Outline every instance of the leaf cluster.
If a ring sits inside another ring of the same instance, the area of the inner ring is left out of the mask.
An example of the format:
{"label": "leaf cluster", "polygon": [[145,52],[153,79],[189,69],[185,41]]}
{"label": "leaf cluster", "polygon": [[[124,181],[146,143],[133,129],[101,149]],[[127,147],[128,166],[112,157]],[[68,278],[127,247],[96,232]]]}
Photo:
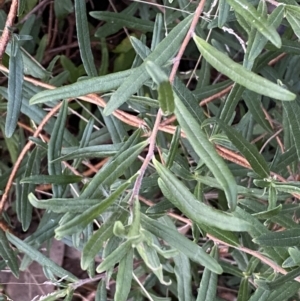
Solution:
{"label": "leaf cluster", "polygon": [[[38,300],[73,300],[78,288],[89,282],[95,284],[95,300],[166,300],[225,301],[224,290],[229,289],[238,301],[269,301],[300,300],[300,229],[298,224],[300,189],[298,180],[300,154],[299,87],[300,46],[300,7],[294,0],[275,2],[238,0],[200,1],[205,9],[194,30],[190,31],[198,4],[187,0],[163,1],[163,5],[152,5],[148,2],[131,1],[118,12],[97,10],[82,0],[54,1],[53,10],[59,34],[64,37],[63,30],[73,16],[77,51],[54,55],[55,36],[43,31],[43,19],[36,11],[37,1],[23,0],[18,2],[18,35],[13,32],[0,68],[4,75],[4,85],[0,88],[1,130],[3,134],[0,186],[3,196],[1,203],[0,244],[1,267],[9,269],[15,278],[35,260],[42,266],[46,277],[57,286],[56,291]],[[49,248],[54,238],[81,252],[80,267],[87,272],[89,279],[79,279],[77,275],[56,264],[40,250],[45,243]],[[172,72],[180,50],[184,50],[182,62],[174,78]],[[39,212],[39,224],[35,232],[30,229],[35,212]],[[7,15],[4,8],[0,12],[0,29],[4,28]],[[24,232],[21,236],[12,228],[17,222]],[[113,48],[108,41],[119,35]],[[185,46],[188,35],[192,40]],[[15,183],[11,189],[11,176]],[[19,263],[19,253],[24,254]]]}

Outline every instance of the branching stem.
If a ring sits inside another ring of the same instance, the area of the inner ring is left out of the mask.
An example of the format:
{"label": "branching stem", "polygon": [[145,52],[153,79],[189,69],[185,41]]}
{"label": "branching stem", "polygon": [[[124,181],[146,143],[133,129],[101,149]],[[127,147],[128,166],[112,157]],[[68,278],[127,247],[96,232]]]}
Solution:
{"label": "branching stem", "polygon": [[[149,138],[149,147],[147,155],[139,171],[138,179],[136,179],[129,204],[132,206],[134,200],[139,194],[139,192],[145,172],[154,154],[155,147],[156,141],[156,137],[158,132],[162,117],[162,112],[160,108],[158,111],[153,129]],[[195,12],[191,25],[187,34],[184,39],[176,57],[174,58],[174,62],[169,78],[171,85],[174,81],[179,65],[181,59],[194,31],[204,7],[205,1],[207,0],[201,0]]]}

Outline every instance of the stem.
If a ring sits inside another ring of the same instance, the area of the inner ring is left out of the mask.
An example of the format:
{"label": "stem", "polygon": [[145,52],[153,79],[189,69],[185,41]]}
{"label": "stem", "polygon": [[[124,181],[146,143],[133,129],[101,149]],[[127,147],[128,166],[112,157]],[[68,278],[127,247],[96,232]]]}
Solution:
{"label": "stem", "polygon": [[[146,157],[139,171],[139,174],[135,182],[132,192],[131,198],[128,205],[132,206],[134,200],[139,194],[139,192],[145,172],[153,156],[156,142],[156,138],[160,125],[162,117],[162,112],[159,108],[156,118],[154,126],[151,134],[149,138],[149,149]],[[173,83],[179,66],[180,61],[189,42],[195,30],[196,25],[201,14],[206,0],[201,0],[195,12],[191,25],[187,34],[185,37],[176,57],[174,58],[174,62],[169,78],[170,83]]]}
{"label": "stem", "polygon": [[0,39],[0,61],[2,61],[2,58],[6,48],[9,41],[10,35],[10,31],[13,25],[15,17],[16,17],[18,5],[18,0],[12,0],[11,6],[10,9],[5,25],[2,35]]}

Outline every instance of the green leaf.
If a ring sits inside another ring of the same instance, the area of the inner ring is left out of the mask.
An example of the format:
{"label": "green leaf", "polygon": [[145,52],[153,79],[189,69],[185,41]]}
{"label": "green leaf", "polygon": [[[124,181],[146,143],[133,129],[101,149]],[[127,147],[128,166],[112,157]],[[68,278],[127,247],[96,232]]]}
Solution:
{"label": "green leaf", "polygon": [[71,1],[72,0],[59,1],[61,0],[55,0],[54,3],[54,8],[55,14],[58,19],[62,19],[64,17],[68,14],[72,12],[73,12],[73,5]]}
{"label": "green leaf", "polygon": [[124,222],[127,216],[126,212],[122,212],[121,210],[117,211],[111,215],[109,219],[103,224],[101,226],[92,236],[85,245],[83,249],[81,260],[81,265],[82,269],[86,270],[91,262],[103,246],[103,245],[109,238],[113,236],[113,231],[114,223],[117,221]]}
{"label": "green leaf", "polygon": [[132,250],[132,240],[127,240],[116,248],[115,250],[106,257],[105,258],[97,268],[96,271],[99,273],[106,271],[112,267],[117,263],[121,261],[126,255],[127,254]]}
{"label": "green leaf", "polygon": [[224,74],[237,83],[259,94],[260,94],[284,101],[285,100],[287,101],[294,100],[296,96],[289,91],[254,73],[249,71],[239,64],[230,59],[229,57],[216,49],[200,38],[194,35],[194,40],[199,50],[205,59],[218,71]]}
{"label": "green leaf", "polygon": [[253,214],[253,216],[259,219],[268,219],[273,217],[277,215],[281,212],[282,208],[282,205],[281,204],[276,207],[275,207],[272,209],[265,211],[260,212]]}
{"label": "green leaf", "polygon": [[118,198],[131,183],[134,178],[128,181],[121,185],[109,196],[104,200],[103,200],[98,204],[93,206],[86,210],[81,214],[62,224],[55,230],[57,240],[60,239],[69,234],[77,233],[82,231],[86,226],[96,218],[110,206],[112,205],[114,201]]}
{"label": "green leaf", "polygon": [[177,282],[177,291],[178,299],[179,301],[192,300],[192,275],[190,263],[189,259],[185,254],[179,253],[178,255],[174,257],[174,261],[175,265],[174,270],[176,276]]}
{"label": "green leaf", "polygon": [[[32,216],[32,206],[28,201],[28,194],[34,191],[34,185],[28,184],[23,184],[22,187],[21,193],[21,197],[17,199],[17,213],[19,221],[21,222],[23,231],[27,231],[30,225]],[[33,173],[35,173],[36,165],[35,167],[36,162],[35,161],[37,157],[37,148],[35,148],[30,155],[26,165],[26,169],[24,175],[24,177],[29,176]]]}
{"label": "green leaf", "polygon": [[121,259],[118,267],[118,271],[116,281],[116,290],[114,298],[114,300],[123,301],[124,301],[128,300],[128,296],[131,289],[132,276],[133,270],[133,257],[134,253],[133,249],[130,249],[125,256]]}
{"label": "green leaf", "polygon": [[56,159],[58,161],[64,161],[82,158],[104,158],[109,157],[114,155],[119,151],[120,147],[123,144],[103,144],[105,145],[100,145],[81,147],[75,147],[63,148],[62,151],[62,156]]}
{"label": "green leaf", "polygon": [[18,259],[16,254],[10,246],[6,236],[5,237],[5,233],[1,230],[0,231],[0,254],[2,258],[5,262],[7,266],[8,266],[15,277],[19,278],[19,274]]}
{"label": "green leaf", "polygon": [[257,94],[252,91],[246,90],[243,94],[244,100],[247,106],[255,121],[260,125],[266,130],[271,133],[272,129],[269,122],[266,119],[262,109],[261,99],[261,95]]}
{"label": "green leaf", "polygon": [[81,199],[65,198],[54,198],[46,200],[38,200],[31,192],[28,196],[29,202],[35,207],[41,209],[51,210],[51,211],[59,213],[76,212],[83,212],[87,210],[93,206],[95,206],[101,202],[101,200],[97,199],[85,199],[79,198]]}
{"label": "green leaf", "polygon": [[129,225],[128,237],[136,237],[140,235],[140,224],[141,212],[141,208],[139,200],[137,196],[134,196],[133,200],[132,219],[130,226]]}
{"label": "green leaf", "polygon": [[292,281],[293,280],[300,275],[300,267],[297,268],[289,272],[285,275],[283,275],[279,277],[275,280],[271,282],[268,281],[260,282],[259,285],[260,286],[267,290],[274,290],[275,288],[278,289],[288,282]]}
{"label": "green leaf", "polygon": [[266,18],[259,14],[252,4],[245,0],[227,0],[228,3],[234,8],[235,12],[243,16],[244,19],[250,24],[254,27],[272,43],[278,48],[282,47],[281,46],[281,40],[279,35],[277,32],[275,27],[271,26]]}
{"label": "green leaf", "polygon": [[300,189],[299,184],[298,182],[288,182],[288,184],[283,183],[279,182],[274,182],[273,185],[274,186],[276,190],[288,193],[300,193]]}
{"label": "green leaf", "polygon": [[218,27],[221,28],[225,25],[226,22],[230,11],[230,7],[226,0],[220,0],[219,3],[219,8],[218,23]]}
{"label": "green leaf", "polygon": [[285,14],[286,18],[288,21],[297,37],[300,38],[300,15],[298,11],[296,9],[299,7],[291,5],[286,5],[285,8]]}
{"label": "green leaf", "polygon": [[12,234],[7,232],[6,231],[6,235],[9,241],[16,246],[19,250],[27,255],[33,260],[37,262],[44,267],[46,267],[50,269],[53,273],[55,275],[60,278],[63,278],[71,282],[75,282],[79,279],[71,273],[62,268],[55,263],[44,255],[29,245]]}
{"label": "green leaf", "polygon": [[156,47],[162,40],[163,39],[163,35],[164,23],[163,16],[161,13],[157,13],[156,15],[155,22],[153,30],[153,34],[151,42],[151,50],[153,51]]}
{"label": "green leaf", "polygon": [[179,99],[175,96],[175,104],[176,106],[175,113],[178,121],[185,133],[189,142],[190,142],[198,156],[202,159],[214,175],[224,190],[227,198],[228,205],[230,210],[234,210],[236,206],[237,198],[237,189],[235,180],[227,166],[221,157],[217,153],[214,147],[208,140],[206,136],[202,130],[200,126],[196,121],[191,115],[187,109]]}
{"label": "green leaf", "polygon": [[178,126],[177,126],[174,134],[172,137],[172,138],[169,149],[168,156],[166,162],[166,167],[169,168],[171,167],[175,158],[176,154],[178,150],[179,141],[181,134],[181,128]]}
{"label": "green leaf", "polygon": [[157,251],[154,247],[148,245],[145,241],[139,243],[135,246],[138,252],[145,264],[156,276],[162,285],[168,285],[171,283],[166,282],[163,278],[163,268],[158,256]]}
{"label": "green leaf", "polygon": [[98,285],[97,288],[96,294],[95,297],[95,301],[107,301],[107,296],[106,285],[104,280],[100,280]]}
{"label": "green leaf", "polygon": [[[44,79],[51,74],[43,68],[35,59],[22,48],[20,48],[22,59],[24,66],[24,73],[40,79]],[[5,50],[8,55],[11,56],[13,55],[13,48],[12,43],[8,43],[6,50]]]}
{"label": "green leaf", "polygon": [[288,300],[298,292],[300,288],[300,286],[298,282],[292,281],[294,282],[288,282],[284,284],[279,288],[274,290],[271,292],[267,301],[277,301]]}
{"label": "green leaf", "polygon": [[38,300],[41,301],[54,301],[59,299],[57,298],[62,298],[66,296],[68,293],[68,289],[63,289],[65,290],[58,290],[46,295],[41,296]]}
{"label": "green leaf", "polygon": [[74,183],[80,182],[82,179],[82,177],[81,176],[71,175],[63,175],[59,176],[55,175],[32,175],[34,176],[25,177],[19,182],[22,184],[26,183],[37,184],[49,184],[47,183],[54,184],[61,184],[59,185]]}
{"label": "green leaf", "polygon": [[[121,23],[115,24],[117,23],[106,23],[97,29],[95,33],[95,37],[101,38],[105,38],[108,36],[118,32],[119,30],[123,28],[123,25]],[[136,2],[132,2],[134,3],[129,4],[125,9],[118,13],[119,15],[121,14],[125,16],[131,16],[135,13],[138,8],[138,5],[140,5]]]}
{"label": "green leaf", "polygon": [[219,239],[224,242],[228,243],[230,245],[235,246],[239,246],[240,244],[240,243],[237,236],[232,232],[223,230],[210,226],[208,226],[204,224],[199,224],[199,227],[205,231],[207,233]]}
{"label": "green leaf", "polygon": [[[267,38],[266,38],[258,31],[254,28],[252,28],[251,31],[247,45],[247,51],[245,56],[244,63],[248,64],[243,66],[247,66],[250,70],[259,53],[260,54],[267,42]],[[281,5],[276,7],[270,15],[268,19],[268,24],[269,24],[275,28],[279,27],[283,17],[284,9],[284,7],[285,6]],[[263,14],[264,16],[267,12],[267,7],[265,2],[259,2],[259,7]],[[278,49],[274,46],[273,46],[275,51]],[[250,62],[250,67],[249,65]]]}
{"label": "green leaf", "polygon": [[293,229],[288,229],[284,231],[266,233],[258,237],[253,240],[254,242],[263,246],[284,247],[292,247],[300,245],[300,230],[299,228],[295,228]]}
{"label": "green leaf", "polygon": [[212,121],[220,124],[221,128],[226,134],[228,138],[240,152],[248,161],[251,166],[256,173],[262,178],[269,177],[270,171],[268,165],[265,160],[263,156],[259,153],[255,145],[252,144],[244,138],[242,134],[241,134],[232,127],[228,126],[227,124],[222,121],[218,119],[210,119],[206,121],[208,122]]}
{"label": "green leaf", "polygon": [[[218,279],[217,274],[213,272],[206,268],[205,269],[203,273],[196,301],[207,301],[214,300],[216,296],[217,288],[217,283]],[[218,250],[216,246],[215,245],[212,249],[210,256],[215,259],[217,260],[218,258]]]}
{"label": "green leaf", "polygon": [[108,91],[115,89],[122,84],[127,77],[135,71],[135,69],[130,69],[132,70],[128,70],[115,73],[90,79],[82,80],[72,84],[57,88],[56,89],[43,91],[36,94],[29,100],[31,105],[40,103],[44,103],[57,100],[69,98],[74,98],[88,94],[92,93],[96,93]]}
{"label": "green leaf", "polygon": [[168,199],[171,202],[182,212],[188,217],[197,223],[215,227],[223,230],[236,231],[248,231],[251,227],[251,225],[244,221],[238,218],[234,217],[229,214],[215,209],[204,204],[199,202],[189,190],[185,187],[183,183],[176,178],[173,174],[156,161],[153,162],[161,178],[158,183],[163,193]]}
{"label": "green leaf", "polygon": [[193,261],[200,264],[214,272],[218,274],[222,274],[222,267],[218,264],[216,260],[211,257],[200,247],[196,244],[191,241],[177,231],[170,228],[157,221],[151,219],[144,215],[143,214],[141,219],[142,225],[145,229],[157,236],[166,241],[169,245],[178,250],[187,256]]}
{"label": "green leaf", "polygon": [[287,120],[289,127],[291,137],[292,136],[298,157],[298,160],[300,160],[300,121],[298,117],[300,113],[300,109],[299,105],[295,102],[289,103],[285,103],[285,101],[282,105],[286,115],[288,117]]}
{"label": "green leaf", "polygon": [[136,29],[143,32],[153,32],[154,25],[153,21],[146,20],[134,17],[120,13],[116,13],[107,11],[94,11],[89,14],[94,18],[103,21],[105,21],[111,24],[115,24],[132,29]]}
{"label": "green leaf", "polygon": [[[48,146],[48,172],[50,176],[62,176],[62,167],[60,162],[53,162],[56,158],[60,157],[63,139],[63,135],[65,127],[66,118],[67,118],[68,103],[64,100],[61,108],[54,126],[50,140]],[[60,197],[62,193],[62,186],[54,184],[52,185],[53,193],[53,197]]]}
{"label": "green leaf", "polygon": [[136,158],[147,145],[148,143],[146,140],[125,150],[121,149],[115,157],[104,166],[100,170],[93,178],[81,195],[81,198],[90,198],[97,190],[100,184],[111,185],[119,176],[123,175],[126,169],[130,167],[132,163],[136,160]]}
{"label": "green leaf", "polygon": [[87,74],[92,77],[98,76],[97,75],[97,73],[95,65],[93,60],[93,56],[90,45],[90,40],[88,24],[87,18],[86,7],[86,3],[83,1],[79,0],[75,0],[75,7],[76,27],[77,35],[79,46],[80,53],[83,64]]}
{"label": "green leaf", "polygon": [[175,107],[173,90],[170,82],[169,81],[167,76],[161,68],[150,60],[149,59],[146,63],[146,69],[149,74],[153,80],[158,86],[158,97],[159,103],[163,113],[166,115],[168,115],[174,112]]}
{"label": "green leaf", "polygon": [[249,282],[247,278],[242,278],[239,289],[238,294],[238,296],[237,301],[248,301],[249,299]]}
{"label": "green leaf", "polygon": [[[166,63],[166,61],[172,58],[178,50],[178,48],[181,44],[184,37],[190,25],[192,18],[192,14],[179,23],[168,35],[168,36],[159,43],[154,51],[148,56],[147,60],[153,61],[156,64],[160,66]],[[109,115],[122,104],[127,101],[129,97],[137,91],[146,81],[149,77],[145,67],[145,61],[140,67],[136,68],[134,72],[129,76],[117,90],[113,95],[110,100],[103,112],[105,115]]]}
{"label": "green leaf", "polygon": [[289,248],[288,251],[292,259],[296,265],[300,265],[300,252],[298,248]]}
{"label": "green leaf", "polygon": [[16,42],[12,42],[12,51],[9,62],[8,88],[8,96],[7,113],[5,127],[5,133],[6,137],[10,138],[13,134],[17,126],[18,118],[20,113],[22,102],[23,73],[24,69],[23,61],[20,49]]}

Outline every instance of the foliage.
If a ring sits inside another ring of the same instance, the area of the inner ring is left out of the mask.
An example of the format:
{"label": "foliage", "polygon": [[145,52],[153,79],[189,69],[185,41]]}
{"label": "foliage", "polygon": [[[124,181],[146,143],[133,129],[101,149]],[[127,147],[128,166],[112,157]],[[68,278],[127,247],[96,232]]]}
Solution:
{"label": "foliage", "polygon": [[[16,28],[10,28],[11,37],[0,67],[5,76],[0,92],[2,142],[0,186],[2,193],[0,231],[0,264],[16,276],[34,260],[41,265],[47,278],[58,286],[55,291],[39,300],[74,300],[77,290],[87,283],[95,285],[95,300],[185,300],[208,301],[214,300],[263,301],[300,300],[300,229],[297,221],[299,212],[300,186],[298,181],[300,153],[299,95],[300,37],[300,6],[293,0],[272,1],[244,0],[160,1],[125,1],[115,6],[109,1],[108,11],[93,8],[98,1],[54,1],[54,6],[39,6],[38,1],[19,0]],[[90,279],[82,279],[55,263],[40,250],[44,243],[49,247],[55,238],[81,252],[80,265]],[[43,13],[54,14],[57,33],[52,33],[50,21],[44,25]],[[0,12],[0,27],[4,30],[10,3],[6,3]],[[76,32],[75,44],[63,33],[75,16],[74,25],[70,37]],[[36,230],[31,229],[32,218],[38,213],[39,224]],[[66,48],[57,50],[58,37]],[[23,232],[16,231],[18,223]],[[202,18],[197,19],[203,7]]]}

